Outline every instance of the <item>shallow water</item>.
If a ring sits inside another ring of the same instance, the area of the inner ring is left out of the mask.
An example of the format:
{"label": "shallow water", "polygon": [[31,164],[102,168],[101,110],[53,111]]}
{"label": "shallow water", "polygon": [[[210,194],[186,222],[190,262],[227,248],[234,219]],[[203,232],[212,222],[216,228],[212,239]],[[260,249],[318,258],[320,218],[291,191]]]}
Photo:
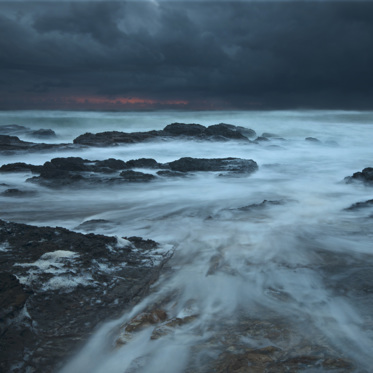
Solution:
{"label": "shallow water", "polygon": [[[16,154],[1,157],[2,164],[20,161],[39,165],[56,156],[79,156],[91,160],[113,158],[128,160],[147,156],[164,163],[187,155],[198,158],[238,157],[256,160],[260,169],[252,175],[238,178],[223,178],[215,173],[197,173],[182,179],[162,179],[146,184],[132,184],[81,189],[50,190],[24,181],[32,174],[1,174],[2,191],[9,187],[36,191],[33,197],[15,198],[0,196],[1,210],[0,217],[12,221],[40,225],[61,226],[71,229],[90,219],[104,219],[110,222],[94,231],[110,235],[140,236],[173,246],[174,254],[164,274],[146,299],[132,310],[127,310],[121,319],[105,324],[63,372],[160,372],[209,371],[227,350],[237,354],[241,349],[273,346],[293,357],[308,352],[315,355],[335,356],[351,362],[358,371],[368,371],[372,364],[373,338],[372,209],[343,211],[353,203],[372,199],[373,189],[359,184],[344,184],[343,178],[372,164],[373,112],[290,111],[286,112],[175,112],[129,113],[21,112],[0,112],[0,124],[16,123],[34,128],[53,128],[58,136],[58,142],[68,142],[81,133],[117,130],[130,132],[162,128],[172,122],[198,123],[208,125],[224,122],[253,128],[259,136],[264,132],[275,133],[280,138],[258,144],[250,144],[237,142],[165,141],[68,152]],[[125,344],[114,347],[123,330],[123,325],[140,312],[161,307],[167,312],[168,320],[193,316],[190,322],[169,329],[157,339],[150,339],[155,327],[151,325],[127,337]],[[264,200],[277,202],[263,207],[240,209],[253,204],[259,204]],[[310,136],[320,139],[320,143],[305,141]]]}

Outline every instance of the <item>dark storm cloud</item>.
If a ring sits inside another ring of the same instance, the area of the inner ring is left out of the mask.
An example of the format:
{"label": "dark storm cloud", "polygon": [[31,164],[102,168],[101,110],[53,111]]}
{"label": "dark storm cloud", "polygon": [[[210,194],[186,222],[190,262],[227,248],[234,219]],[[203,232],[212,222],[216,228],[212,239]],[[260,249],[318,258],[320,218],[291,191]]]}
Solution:
{"label": "dark storm cloud", "polygon": [[313,2],[309,3],[281,2],[113,2],[60,2],[0,3],[0,104],[2,108],[21,106],[33,98],[32,93],[40,95],[46,93],[58,101],[58,97],[137,97],[156,100],[186,100],[197,106],[214,103],[223,107],[251,107],[261,103],[261,108],[282,107],[308,107],[373,108],[373,75],[371,71],[373,64],[373,4],[368,2]]}

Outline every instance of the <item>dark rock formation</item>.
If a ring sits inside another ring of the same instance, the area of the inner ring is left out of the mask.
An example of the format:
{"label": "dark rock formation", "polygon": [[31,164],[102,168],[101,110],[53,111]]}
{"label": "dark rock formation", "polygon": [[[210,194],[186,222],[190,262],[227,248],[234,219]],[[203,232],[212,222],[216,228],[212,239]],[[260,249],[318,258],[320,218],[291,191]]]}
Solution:
{"label": "dark rock formation", "polygon": [[177,123],[173,123],[169,125],[167,125],[164,129],[164,131],[173,136],[187,136],[196,137],[203,136],[207,128],[203,126],[198,124],[191,124]]}
{"label": "dark rock formation", "polygon": [[142,172],[138,172],[131,170],[127,170],[129,171],[124,171],[120,173],[120,175],[125,181],[130,182],[148,182],[153,180],[157,177],[153,176],[155,175],[143,173]]}
{"label": "dark rock formation", "polygon": [[166,170],[162,170],[157,172],[157,175],[164,177],[186,177],[187,175],[188,174],[184,172],[174,171]]}
{"label": "dark rock formation", "polygon": [[27,191],[21,190],[14,188],[10,188],[1,193],[2,196],[9,197],[28,197],[36,194],[36,192],[32,191]]}
{"label": "dark rock formation", "polygon": [[80,230],[87,232],[91,232],[96,230],[97,228],[108,227],[112,226],[112,222],[104,219],[92,219],[82,223],[78,226],[73,229]]}
{"label": "dark rock formation", "polygon": [[0,168],[0,172],[20,172],[29,171],[40,174],[26,180],[28,181],[41,184],[48,187],[57,188],[82,183],[94,185],[100,183],[144,182],[148,182],[158,178],[155,175],[131,170],[135,168],[162,169],[156,174],[165,177],[185,176],[186,172],[203,171],[223,171],[222,176],[231,176],[246,175],[257,170],[259,166],[252,160],[233,158],[211,159],[184,158],[164,164],[158,163],[154,159],[144,158],[125,162],[117,159],[110,159],[99,161],[93,161],[76,157],[69,157],[65,158],[54,158],[50,161],[45,162],[43,166],[36,166],[24,163],[17,163],[4,165]]}
{"label": "dark rock formation", "polygon": [[31,136],[37,138],[44,139],[57,137],[54,131],[50,129],[43,129],[33,130],[27,127],[14,124],[9,124],[11,125],[4,125],[0,126],[0,134],[3,135],[15,135],[19,136],[24,135]]}
{"label": "dark rock formation", "polygon": [[20,140],[18,137],[14,136],[4,135],[0,135],[0,151],[13,150],[22,150],[29,149],[33,144],[33,143]]}
{"label": "dark rock formation", "polygon": [[256,143],[263,142],[267,142],[270,140],[266,137],[260,136],[261,137],[257,137],[255,140]]}
{"label": "dark rock formation", "polygon": [[66,150],[74,148],[75,150],[77,147],[77,145],[69,144],[50,144],[29,142],[21,140],[15,136],[4,135],[0,135],[0,152],[3,152],[7,153],[17,151],[35,151],[58,150]]}
{"label": "dark rock formation", "polygon": [[53,130],[49,129],[41,129],[33,131],[32,132],[31,130],[30,135],[36,138],[45,139],[49,139],[54,138],[56,137],[56,133]]}
{"label": "dark rock formation", "polygon": [[211,159],[195,158],[185,157],[172,162],[169,162],[168,165],[172,171],[186,172],[205,171],[225,171],[237,173],[251,173],[257,170],[258,167],[255,161],[251,160],[236,158],[221,158]]}
{"label": "dark rock formation", "polygon": [[109,317],[114,318],[119,316],[127,307],[131,307],[145,295],[150,285],[156,280],[163,265],[170,254],[158,254],[158,244],[153,241],[134,237],[122,239],[91,234],[85,235],[69,231],[62,228],[38,227],[0,221],[0,345],[0,372],[56,372],[59,365],[80,345],[87,339],[97,325]]}
{"label": "dark rock formation", "polygon": [[163,166],[164,165],[160,164],[153,159],[149,158],[139,158],[141,159],[127,161],[126,163],[126,167],[129,168],[139,168],[158,169],[163,168]]}
{"label": "dark rock formation", "polygon": [[24,126],[19,125],[15,124],[11,124],[7,125],[1,125],[0,128],[0,134],[3,135],[19,135],[24,134],[30,131],[30,129]]}
{"label": "dark rock formation", "polygon": [[18,163],[6,164],[1,166],[0,168],[0,172],[25,172],[30,171],[36,173],[40,173],[43,168],[43,166],[37,166],[20,162],[16,162]]}
{"label": "dark rock formation", "polygon": [[206,140],[241,140],[249,142],[248,137],[252,137],[255,136],[255,131],[242,127],[223,123],[207,127],[197,124],[171,123],[173,124],[168,125],[162,130],[158,131],[138,132],[129,133],[114,131],[98,133],[97,134],[87,133],[77,137],[74,141],[75,144],[81,144],[91,146],[111,146],[126,143],[135,143],[153,140],[157,140],[174,138],[178,138]]}
{"label": "dark rock formation", "polygon": [[373,185],[373,168],[371,167],[367,167],[369,168],[364,168],[361,172],[357,172],[355,173],[351,176],[346,177],[345,180],[348,184],[349,183],[356,181],[360,181],[365,183],[368,185]]}
{"label": "dark rock formation", "polygon": [[358,202],[353,204],[349,207],[344,210],[351,211],[358,210],[363,208],[372,207],[373,207],[373,199],[362,202]]}

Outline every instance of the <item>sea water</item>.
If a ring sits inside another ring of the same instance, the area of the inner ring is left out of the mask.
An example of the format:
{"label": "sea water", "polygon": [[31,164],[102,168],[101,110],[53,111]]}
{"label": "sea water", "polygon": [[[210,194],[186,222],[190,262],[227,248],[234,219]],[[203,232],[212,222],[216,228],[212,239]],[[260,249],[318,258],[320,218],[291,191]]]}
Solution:
{"label": "sea water", "polygon": [[[198,123],[206,126],[223,122],[255,129],[259,137],[264,132],[273,134],[269,141],[254,143],[235,141],[222,142],[187,140],[158,141],[111,147],[49,152],[15,153],[1,156],[1,164],[17,162],[41,164],[55,157],[78,156],[89,160],[154,158],[157,162],[169,162],[183,157],[208,158],[239,157],[256,161],[260,169],[252,175],[226,179],[213,172],[196,172],[184,178],[158,178],[155,182],[58,189],[54,190],[25,182],[31,173],[0,174],[2,187],[35,191],[34,195],[17,198],[0,196],[1,219],[37,225],[60,226],[76,230],[82,222],[102,218],[110,223],[96,227],[95,233],[149,238],[171,247],[174,253],[163,274],[145,299],[133,309],[124,309],[121,320],[110,320],[98,330],[87,344],[65,368],[62,372],[162,372],[209,371],[204,365],[217,360],[226,351],[272,346],[298,355],[315,345],[326,354],[343,357],[360,369],[368,371],[373,364],[373,280],[372,209],[344,210],[354,203],[372,199],[373,188],[359,183],[347,184],[343,178],[372,164],[373,112],[314,111],[224,112],[45,112],[0,112],[0,124],[20,124],[34,129],[52,128],[58,137],[48,142],[70,142],[80,134],[115,130],[129,132],[160,129],[173,122]],[[158,338],[151,338],[155,325],[149,325],[120,345],[116,344],[124,325],[140,312],[161,306],[170,319],[192,317],[190,322],[168,330]],[[307,137],[317,138],[319,142],[305,141]]]}

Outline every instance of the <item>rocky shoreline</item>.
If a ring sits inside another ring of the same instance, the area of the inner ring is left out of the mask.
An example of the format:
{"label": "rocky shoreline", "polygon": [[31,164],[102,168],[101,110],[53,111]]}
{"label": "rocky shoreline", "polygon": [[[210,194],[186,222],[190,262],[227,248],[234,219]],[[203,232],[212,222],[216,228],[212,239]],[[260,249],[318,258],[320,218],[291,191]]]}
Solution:
{"label": "rocky shoreline", "polygon": [[119,317],[124,310],[132,307],[148,292],[149,286],[156,281],[164,264],[172,254],[172,247],[162,247],[154,241],[142,239],[138,237],[109,237],[100,235],[76,233],[63,228],[41,227],[13,223],[0,220],[0,277],[1,281],[0,300],[1,307],[0,322],[0,370],[4,372],[54,372],[76,349],[84,343],[100,323],[112,318]]}

